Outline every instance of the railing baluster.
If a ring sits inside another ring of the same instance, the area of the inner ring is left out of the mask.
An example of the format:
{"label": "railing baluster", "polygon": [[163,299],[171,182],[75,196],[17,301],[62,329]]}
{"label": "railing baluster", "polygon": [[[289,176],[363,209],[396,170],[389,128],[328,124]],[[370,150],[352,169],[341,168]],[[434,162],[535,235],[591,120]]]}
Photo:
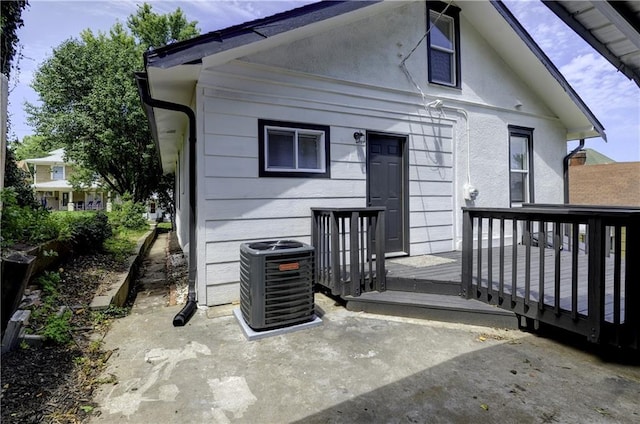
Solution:
{"label": "railing baluster", "polygon": [[369,289],[371,289],[370,285],[369,280],[365,271],[366,261],[365,253],[366,245],[366,229],[364,223],[365,217],[358,215],[358,221],[360,240],[358,253],[359,257],[360,273],[360,284],[363,291],[365,286]]}
{"label": "railing baluster", "polygon": [[512,247],[512,270],[511,293],[511,299],[512,305],[515,305],[517,298],[517,253],[518,227],[518,222],[515,217],[512,222],[512,236],[513,240]]}
{"label": "railing baluster", "polygon": [[351,215],[350,226],[350,264],[351,292],[350,294],[354,296],[359,296],[361,292],[359,262],[358,229],[358,213],[354,211]]}
{"label": "railing baluster", "polygon": [[[554,309],[556,316],[560,316],[561,277],[561,261],[560,240],[565,238],[561,231],[561,226],[566,228],[566,224],[563,224],[555,222],[554,225]],[[574,245],[574,252],[578,247]]]}
{"label": "railing baluster", "polygon": [[468,299],[477,297],[474,292],[473,285],[473,236],[474,232],[473,225],[473,217],[469,210],[463,210],[463,221],[462,225],[463,237],[462,244],[463,242],[462,257],[462,287],[463,295]]}
{"label": "railing baluster", "polygon": [[477,259],[477,286],[479,290],[482,286],[482,246],[483,218],[479,217],[477,226],[478,230],[477,243],[477,253],[476,251]]}
{"label": "railing baluster", "polygon": [[368,224],[367,231],[367,239],[366,237],[367,245],[367,258],[369,278],[371,282],[371,289],[376,290],[378,289],[376,285],[376,277],[373,271],[373,262],[372,243],[375,225],[375,216],[372,216],[367,219]]}
{"label": "railing baluster", "polygon": [[376,250],[376,283],[379,291],[386,291],[386,285],[385,254],[386,250],[385,239],[385,209],[378,212],[376,219],[376,244],[375,242]]}
{"label": "railing baluster", "polygon": [[621,321],[621,264],[622,254],[621,225],[616,223],[614,231],[614,275],[613,282],[614,300],[613,298],[614,306],[614,315],[613,320],[614,324],[619,325]]}
{"label": "railing baluster", "polygon": [[493,277],[492,273],[493,257],[492,247],[493,233],[493,218],[488,218],[488,244],[487,248],[488,252],[487,261],[487,268],[488,290],[488,295],[490,301],[494,294],[493,291]]}
{"label": "railing baluster", "polygon": [[545,282],[545,252],[547,240],[546,222],[540,221],[539,223],[541,231],[538,233],[543,235],[542,243],[539,239],[539,286],[538,289],[539,290],[538,301],[538,310],[544,310]]}
{"label": "railing baluster", "polygon": [[[578,260],[579,262],[578,253],[578,249],[574,249],[572,253],[571,285],[571,316],[573,320],[576,320],[578,316]],[[573,226],[572,236],[574,245],[577,246],[578,244],[579,232],[579,224],[575,223]]]}
{"label": "railing baluster", "polygon": [[500,258],[499,271],[499,304],[502,304],[504,297],[504,289],[505,267],[505,219],[501,217],[500,220],[500,249],[499,254]]}
{"label": "railing baluster", "polygon": [[591,325],[591,340],[594,342],[599,342],[603,323],[604,323],[605,275],[605,269],[604,265],[605,261],[604,251],[605,245],[604,237],[605,229],[602,218],[589,218],[588,223],[589,244],[588,269],[588,318]]}
{"label": "railing baluster", "polygon": [[527,309],[530,303],[530,290],[531,258],[531,250],[532,234],[531,221],[527,220],[525,224],[525,232],[524,236],[526,241],[525,248],[525,287],[524,304]]}
{"label": "railing baluster", "polygon": [[340,231],[338,218],[336,214],[332,212],[330,216],[331,221],[330,225],[331,229],[330,232],[331,236],[330,240],[331,246],[331,256],[332,282],[331,286],[333,294],[339,295],[343,295],[343,287],[341,283],[340,253],[339,244],[339,237]]}

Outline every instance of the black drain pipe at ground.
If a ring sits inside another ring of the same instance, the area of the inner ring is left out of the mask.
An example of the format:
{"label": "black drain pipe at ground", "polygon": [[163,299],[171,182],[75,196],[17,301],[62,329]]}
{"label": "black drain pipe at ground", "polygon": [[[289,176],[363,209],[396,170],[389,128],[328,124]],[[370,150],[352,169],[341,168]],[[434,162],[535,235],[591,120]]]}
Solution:
{"label": "black drain pipe at ground", "polygon": [[196,282],[197,269],[196,264],[196,180],[195,176],[196,164],[196,118],[195,114],[191,108],[185,105],[159,100],[151,98],[148,83],[148,75],[144,72],[139,72],[135,74],[136,81],[141,99],[147,105],[156,108],[181,112],[187,115],[189,122],[189,239],[189,259],[188,282],[188,295],[186,303],[182,310],[173,318],[173,326],[184,326],[190,319],[197,309]]}
{"label": "black drain pipe at ground", "polygon": [[563,162],[563,168],[564,190],[564,204],[569,204],[569,164],[570,160],[576,153],[584,148],[585,143],[585,139],[580,139],[579,145],[577,147],[564,157]]}

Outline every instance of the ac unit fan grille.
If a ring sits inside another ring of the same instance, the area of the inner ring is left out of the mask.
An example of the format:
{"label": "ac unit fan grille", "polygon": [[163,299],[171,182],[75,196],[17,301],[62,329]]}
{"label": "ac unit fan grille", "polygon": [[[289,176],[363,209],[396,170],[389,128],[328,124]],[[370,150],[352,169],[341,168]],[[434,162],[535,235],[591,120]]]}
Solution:
{"label": "ac unit fan grille", "polygon": [[[313,319],[314,308],[313,293],[314,267],[314,252],[312,248],[305,251],[288,254],[282,251],[276,251],[252,257],[249,252],[241,251],[240,278],[241,311],[246,322],[253,328],[274,328],[304,322]],[[260,261],[260,272],[256,272],[256,261]]]}

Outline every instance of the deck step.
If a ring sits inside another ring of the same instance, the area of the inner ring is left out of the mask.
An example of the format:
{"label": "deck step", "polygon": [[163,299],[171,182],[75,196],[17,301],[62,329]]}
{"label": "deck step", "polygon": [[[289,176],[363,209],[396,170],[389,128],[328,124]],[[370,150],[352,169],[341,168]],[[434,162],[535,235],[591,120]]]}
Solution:
{"label": "deck step", "polygon": [[358,297],[347,296],[343,297],[347,304],[347,309],[353,311],[433,320],[502,328],[517,329],[518,325],[516,315],[511,312],[474,300],[468,300],[458,296],[437,294],[395,291],[386,291],[381,293],[377,292],[365,293]]}
{"label": "deck step", "polygon": [[416,293],[428,293],[442,295],[459,296],[461,291],[461,286],[460,282],[452,281],[442,281],[426,280],[421,278],[405,277],[393,277],[387,276],[386,286],[387,291],[409,292]]}

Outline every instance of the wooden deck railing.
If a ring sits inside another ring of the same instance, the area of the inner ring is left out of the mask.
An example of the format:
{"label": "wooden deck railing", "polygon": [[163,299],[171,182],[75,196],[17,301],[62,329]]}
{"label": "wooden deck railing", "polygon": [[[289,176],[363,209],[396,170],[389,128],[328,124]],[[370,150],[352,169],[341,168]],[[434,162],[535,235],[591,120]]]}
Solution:
{"label": "wooden deck railing", "polygon": [[367,208],[312,208],[312,244],[315,248],[316,260],[316,282],[330,289],[333,295],[346,295],[357,296],[366,291],[384,291],[386,280],[384,258],[385,246],[384,241],[385,237],[384,218],[385,208],[379,207]]}
{"label": "wooden deck railing", "polygon": [[640,209],[595,207],[564,205],[538,205],[532,204],[519,209],[479,208],[463,208],[463,233],[462,288],[467,297],[480,300],[514,312],[530,324],[540,322],[556,326],[587,336],[591,341],[640,348],[640,224]]}

